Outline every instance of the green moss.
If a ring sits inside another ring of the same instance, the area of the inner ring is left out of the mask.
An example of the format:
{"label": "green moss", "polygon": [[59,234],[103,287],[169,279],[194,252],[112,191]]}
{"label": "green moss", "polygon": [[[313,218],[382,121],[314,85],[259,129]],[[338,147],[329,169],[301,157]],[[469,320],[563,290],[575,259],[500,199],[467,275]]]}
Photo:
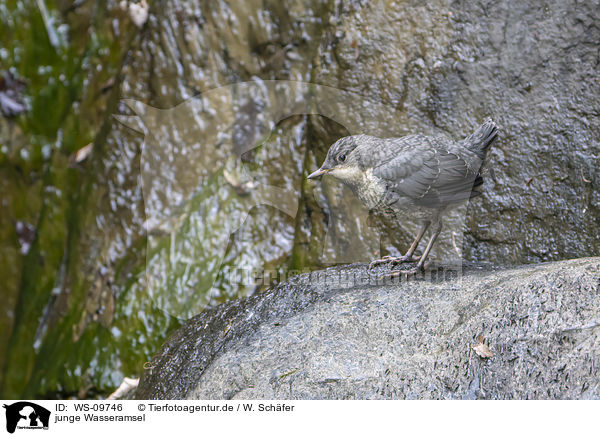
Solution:
{"label": "green moss", "polygon": [[[46,2],[54,23],[87,30],[73,32],[56,47],[51,45],[45,25],[35,3],[8,2],[0,10],[2,25],[0,44],[4,49],[3,70],[9,69],[27,83],[24,95],[30,109],[12,122],[12,131],[0,131],[0,146],[4,146],[0,170],[3,197],[7,206],[0,238],[1,252],[10,254],[1,258],[0,279],[8,285],[2,290],[10,307],[0,314],[2,327],[6,327],[6,342],[0,343],[2,355],[7,355],[0,380],[2,397],[10,398],[43,396],[50,392],[78,392],[85,382],[99,387],[116,385],[123,372],[132,374],[156,346],[152,341],[165,336],[165,331],[177,325],[171,318],[159,313],[143,300],[118,301],[119,295],[112,295],[119,307],[126,303],[137,307],[128,309],[153,316],[152,330],[144,329],[145,319],[132,319],[115,310],[114,324],[108,328],[92,320],[79,332],[75,331],[88,302],[90,281],[89,272],[81,269],[81,256],[91,255],[86,246],[85,230],[95,218],[97,203],[93,193],[100,174],[69,167],[69,155],[95,139],[98,150],[106,137],[101,128],[104,119],[116,105],[118,93],[103,92],[104,86],[119,70],[134,31],[127,23],[121,31],[123,41],[112,35],[112,20],[105,17],[106,2],[95,3],[91,9],[61,14],[53,2]],[[19,256],[20,243],[14,229],[15,221],[23,221],[36,226],[36,236],[26,256]],[[148,344],[129,353],[133,331]]]}

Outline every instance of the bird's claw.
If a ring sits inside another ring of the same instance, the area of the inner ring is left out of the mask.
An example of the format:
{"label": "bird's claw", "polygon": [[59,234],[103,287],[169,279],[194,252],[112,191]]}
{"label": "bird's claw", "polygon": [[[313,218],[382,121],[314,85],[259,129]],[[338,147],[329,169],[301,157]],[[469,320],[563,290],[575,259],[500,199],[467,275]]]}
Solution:
{"label": "bird's claw", "polygon": [[406,277],[410,275],[415,275],[419,273],[424,273],[432,264],[433,261],[429,260],[421,264],[420,261],[414,268],[396,270],[381,277],[384,278],[393,278],[398,277],[402,275]]}
{"label": "bird's claw", "polygon": [[380,259],[375,260],[370,263],[368,269],[369,270],[376,266],[383,264],[390,263],[391,267],[402,263],[409,262],[417,262],[420,260],[420,256],[415,257],[409,256],[403,255],[405,256],[394,257],[396,256],[385,256]]}
{"label": "bird's claw", "polygon": [[408,269],[397,270],[382,276],[385,278],[393,278],[398,277],[402,275],[406,277],[410,275],[414,275],[416,274],[424,271],[424,267],[421,265],[416,265],[418,266]]}
{"label": "bird's claw", "polygon": [[385,256],[380,259],[377,259],[373,261],[369,264],[368,270],[371,270],[373,267],[390,262],[394,259],[396,259],[392,256]]}

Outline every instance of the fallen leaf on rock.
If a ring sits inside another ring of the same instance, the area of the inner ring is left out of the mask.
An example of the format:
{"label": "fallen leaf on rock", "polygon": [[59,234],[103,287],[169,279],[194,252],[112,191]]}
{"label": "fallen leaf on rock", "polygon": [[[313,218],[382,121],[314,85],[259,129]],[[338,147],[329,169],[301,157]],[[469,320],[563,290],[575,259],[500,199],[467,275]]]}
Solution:
{"label": "fallen leaf on rock", "polygon": [[139,382],[139,378],[132,378],[124,377],[124,378],[120,386],[111,394],[107,398],[107,400],[115,400],[119,399],[123,397],[132,390],[138,386]]}
{"label": "fallen leaf on rock", "polygon": [[483,335],[479,335],[477,339],[478,339],[478,344],[474,345],[472,345],[473,350],[481,357],[484,358],[489,358],[493,357],[493,354],[489,348],[484,342],[485,341],[485,337]]}

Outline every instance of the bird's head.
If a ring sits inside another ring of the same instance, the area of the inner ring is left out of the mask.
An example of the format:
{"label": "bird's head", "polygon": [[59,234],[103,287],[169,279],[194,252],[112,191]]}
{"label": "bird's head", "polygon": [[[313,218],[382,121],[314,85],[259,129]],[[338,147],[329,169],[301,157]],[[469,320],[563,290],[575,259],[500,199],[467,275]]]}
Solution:
{"label": "bird's head", "polygon": [[318,177],[325,174],[329,174],[341,180],[350,182],[357,178],[361,177],[361,173],[359,163],[360,156],[356,149],[360,142],[357,136],[350,136],[339,139],[331,146],[328,152],[324,162],[320,168],[308,176],[309,179]]}

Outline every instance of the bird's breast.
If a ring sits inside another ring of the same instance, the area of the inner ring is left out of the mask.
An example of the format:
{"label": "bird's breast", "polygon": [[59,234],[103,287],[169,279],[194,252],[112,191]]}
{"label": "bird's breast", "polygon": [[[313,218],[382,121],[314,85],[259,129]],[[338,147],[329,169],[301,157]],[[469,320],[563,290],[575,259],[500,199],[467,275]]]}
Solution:
{"label": "bird's breast", "polygon": [[379,178],[373,175],[372,170],[368,170],[364,172],[361,182],[354,189],[361,202],[369,209],[374,209],[381,210],[385,207],[386,199],[388,192],[385,182]]}

